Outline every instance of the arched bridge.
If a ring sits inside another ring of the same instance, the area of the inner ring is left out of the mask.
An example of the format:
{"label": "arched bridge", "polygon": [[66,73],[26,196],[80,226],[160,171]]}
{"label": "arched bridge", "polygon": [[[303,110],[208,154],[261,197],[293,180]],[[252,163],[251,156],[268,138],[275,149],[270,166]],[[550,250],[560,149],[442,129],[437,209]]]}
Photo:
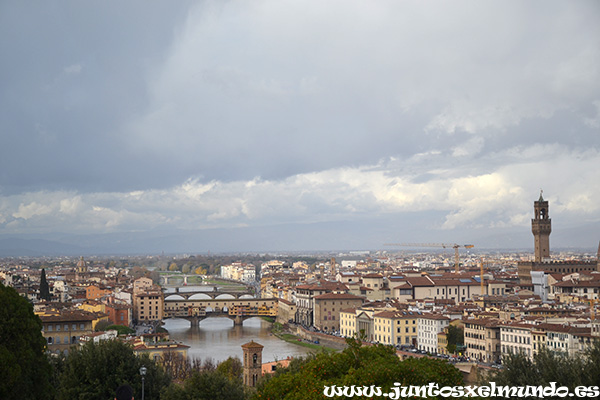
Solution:
{"label": "arched bridge", "polygon": [[172,296],[180,296],[177,298],[181,298],[187,300],[194,296],[198,299],[205,298],[215,299],[223,295],[229,295],[237,299],[243,296],[253,296],[253,292],[247,289],[245,290],[235,290],[219,289],[214,286],[212,291],[198,291],[188,290],[184,291],[177,287],[176,287],[174,292],[164,292],[165,300],[169,298],[175,298]]}
{"label": "arched bridge", "polygon": [[197,326],[201,320],[211,317],[226,317],[232,319],[235,325],[242,325],[244,320],[255,317],[265,316],[276,317],[278,301],[276,298],[263,298],[257,299],[253,298],[233,299],[176,299],[172,298],[165,298],[164,303],[164,318],[178,318],[187,319],[193,326]]}

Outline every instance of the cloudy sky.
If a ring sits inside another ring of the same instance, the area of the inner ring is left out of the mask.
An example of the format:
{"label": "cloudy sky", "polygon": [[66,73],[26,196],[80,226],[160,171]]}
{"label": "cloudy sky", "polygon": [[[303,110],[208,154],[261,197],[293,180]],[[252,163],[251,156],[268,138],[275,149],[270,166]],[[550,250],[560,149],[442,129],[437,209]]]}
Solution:
{"label": "cloudy sky", "polygon": [[[553,222],[552,245],[597,247],[600,234],[600,3],[596,1],[274,1],[89,1],[27,2],[8,0],[0,2],[0,233],[4,237],[120,235],[227,232],[237,239],[218,244],[192,243],[187,251],[219,250],[276,249],[378,248],[385,242],[467,242],[483,247],[533,247],[530,226],[533,204],[543,188]],[[260,244],[249,237],[261,231]],[[527,240],[516,244],[514,234]]]}

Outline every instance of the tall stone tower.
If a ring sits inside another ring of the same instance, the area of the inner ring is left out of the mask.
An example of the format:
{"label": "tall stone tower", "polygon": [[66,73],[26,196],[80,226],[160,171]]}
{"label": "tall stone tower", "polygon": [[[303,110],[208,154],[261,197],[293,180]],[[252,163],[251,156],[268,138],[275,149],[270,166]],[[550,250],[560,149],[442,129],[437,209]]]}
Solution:
{"label": "tall stone tower", "polygon": [[241,346],[243,351],[243,380],[245,385],[251,387],[255,387],[259,379],[262,375],[262,351],[264,347],[258,343],[252,341]]}
{"label": "tall stone tower", "polygon": [[549,238],[551,231],[551,220],[549,217],[549,210],[548,201],[543,200],[543,191],[540,194],[539,200],[534,202],[534,219],[532,219],[532,232],[534,236],[534,258],[535,262],[540,262],[550,257],[550,249]]}

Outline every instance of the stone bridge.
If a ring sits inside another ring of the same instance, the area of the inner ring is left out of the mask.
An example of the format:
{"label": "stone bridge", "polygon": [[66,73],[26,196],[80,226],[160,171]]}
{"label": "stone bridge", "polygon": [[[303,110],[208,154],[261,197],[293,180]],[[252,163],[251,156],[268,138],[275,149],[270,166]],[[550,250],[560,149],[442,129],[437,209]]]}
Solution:
{"label": "stone bridge", "polygon": [[175,296],[179,296],[185,300],[187,300],[194,296],[198,299],[201,297],[207,297],[211,299],[215,299],[223,295],[229,295],[237,299],[243,296],[248,296],[253,297],[253,292],[247,289],[245,290],[219,290],[214,286],[212,291],[184,291],[179,289],[181,288],[176,287],[174,292],[164,292],[165,299]]}
{"label": "stone bridge", "polygon": [[192,326],[197,326],[204,319],[212,317],[224,317],[232,319],[235,325],[242,325],[244,320],[251,318],[264,316],[273,317],[277,316],[278,299],[274,298],[264,298],[212,299],[177,299],[170,296],[164,300],[164,319],[171,318],[181,318],[190,321]]}
{"label": "stone bridge", "polygon": [[188,284],[188,278],[195,275],[189,274],[185,274],[180,273],[176,274],[171,274],[169,275],[165,274],[161,274],[160,277],[160,284],[161,286],[165,286],[169,285],[169,279],[172,278],[176,278],[176,280],[183,279],[183,284],[186,285]]}

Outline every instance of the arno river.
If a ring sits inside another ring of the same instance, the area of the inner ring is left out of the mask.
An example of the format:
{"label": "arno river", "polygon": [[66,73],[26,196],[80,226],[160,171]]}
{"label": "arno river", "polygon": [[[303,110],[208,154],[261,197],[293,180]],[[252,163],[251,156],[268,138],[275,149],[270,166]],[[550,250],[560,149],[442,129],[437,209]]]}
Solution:
{"label": "arno river", "polygon": [[[241,361],[242,357],[241,345],[253,340],[264,346],[263,353],[263,362],[267,362],[287,358],[288,356],[295,357],[309,353],[310,349],[283,341],[270,333],[272,324],[259,318],[252,318],[244,321],[243,326],[234,326],[233,321],[228,318],[209,318],[201,321],[197,327],[191,327],[189,321],[182,319],[167,319],[163,326],[169,333],[171,339],[190,346],[187,357],[204,360],[210,358],[217,362],[225,360],[231,356],[237,356]],[[182,292],[189,291],[205,291],[212,290],[212,287],[191,286],[179,288]],[[164,295],[174,294],[174,289],[170,287]]]}
{"label": "arno river", "polygon": [[283,359],[289,356],[295,357],[307,354],[311,350],[304,347],[288,343],[270,334],[271,323],[265,321],[258,318],[247,319],[242,326],[234,326],[233,321],[227,318],[209,318],[200,322],[199,327],[191,328],[189,321],[181,319],[167,319],[162,327],[169,331],[171,339],[190,346],[187,357],[205,360],[211,358],[217,362],[225,360],[230,356],[236,356],[242,361],[242,352],[241,345],[253,340],[264,346],[263,353],[263,362],[266,362]]}

